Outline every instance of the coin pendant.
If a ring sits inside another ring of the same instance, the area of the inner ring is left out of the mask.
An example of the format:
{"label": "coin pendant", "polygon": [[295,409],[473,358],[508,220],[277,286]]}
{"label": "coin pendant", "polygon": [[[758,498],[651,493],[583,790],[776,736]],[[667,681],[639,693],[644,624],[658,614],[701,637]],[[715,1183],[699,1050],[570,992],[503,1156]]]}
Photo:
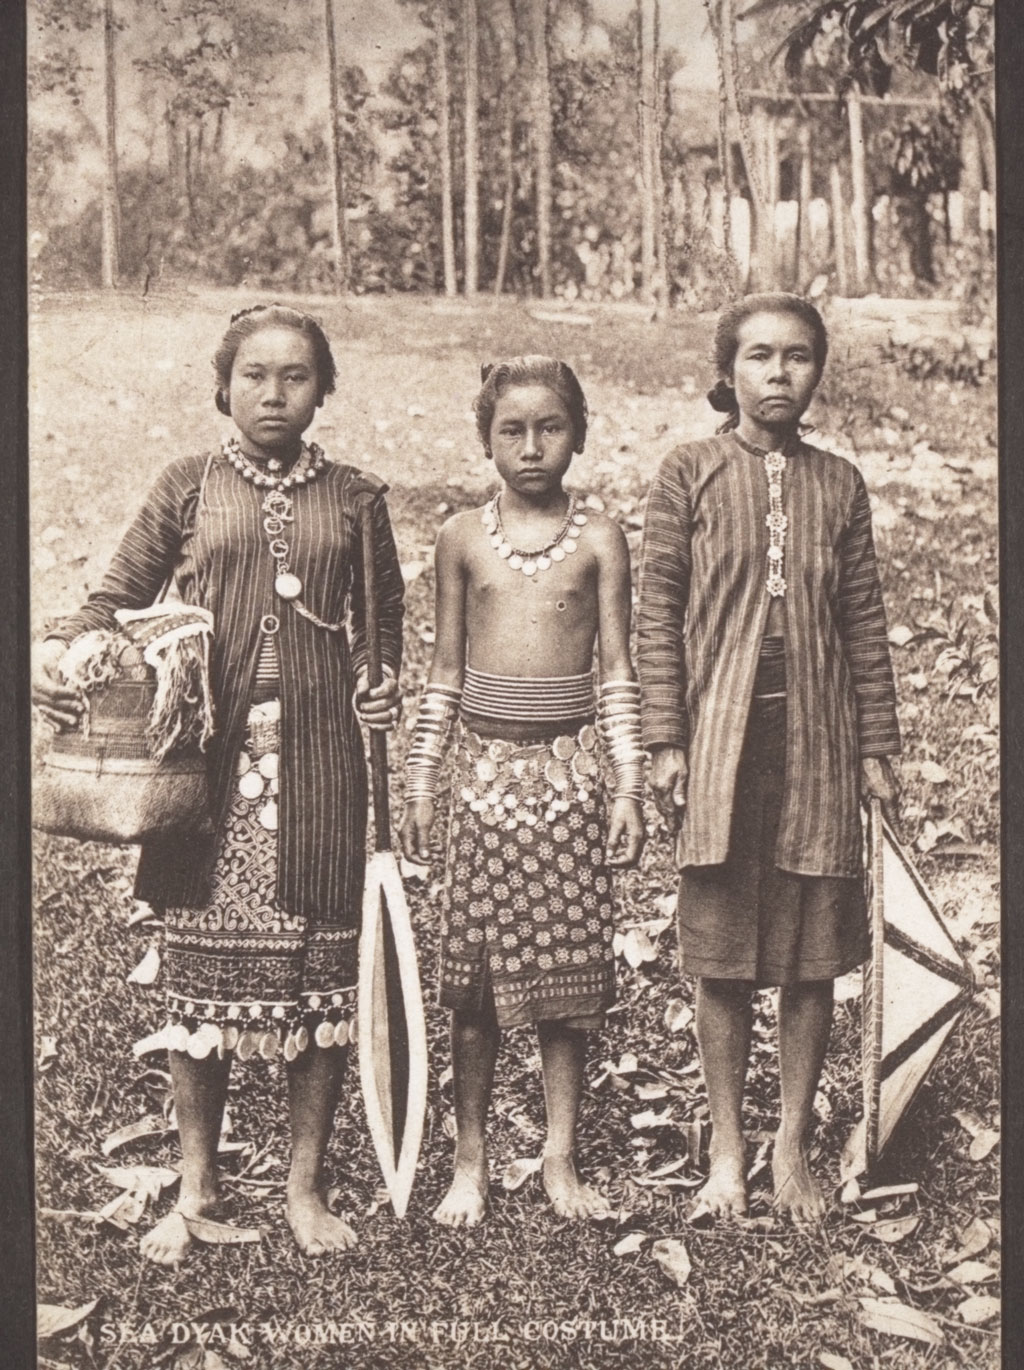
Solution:
{"label": "coin pendant", "polygon": [[492,781],[497,777],[498,769],[494,760],[489,756],[481,756],[476,763],[476,772],[478,777],[482,782],[487,783]]}
{"label": "coin pendant", "polygon": [[523,561],[521,568],[524,575],[528,577],[534,576],[537,572],[538,568],[538,564],[536,560],[530,559]]}
{"label": "coin pendant", "polygon": [[238,787],[239,793],[248,800],[253,800],[259,797],[264,792],[264,782],[258,771],[249,769],[239,778]]}
{"label": "coin pendant", "polygon": [[504,540],[497,548],[498,555],[503,559],[506,559],[511,557],[513,549],[511,544]]}
{"label": "coin pendant", "polygon": [[299,1053],[303,1052],[308,1048],[309,1042],[309,1034],[307,1029],[304,1025],[300,1025],[295,1032],[295,1040],[297,1049]]}
{"label": "coin pendant", "polygon": [[278,777],[279,769],[279,757],[276,752],[267,753],[259,758],[257,765],[259,772],[264,778],[272,780]]}
{"label": "coin pendant", "polygon": [[349,1041],[351,1044],[355,1044],[357,1040],[357,1019],[354,1017],[349,1020]]}
{"label": "coin pendant", "polygon": [[283,1052],[284,1059],[290,1063],[294,1061],[298,1054],[298,1050],[294,1035],[290,1032],[286,1038],[284,1043]]}
{"label": "coin pendant", "polygon": [[566,553],[564,545],[559,545],[551,548],[550,557],[553,562],[560,562],[565,559]]}
{"label": "coin pendant", "polygon": [[517,553],[511,553],[508,558],[508,564],[511,569],[519,570],[523,565],[523,558]]}
{"label": "coin pendant", "polygon": [[223,1030],[223,1041],[224,1049],[228,1051],[234,1050],[237,1045],[239,1037],[239,1031],[237,1027],[233,1025],[228,1025]]}
{"label": "coin pendant", "polygon": [[574,754],[576,750],[576,739],[568,734],[557,736],[552,744],[552,751],[557,758],[563,761],[569,760]]}
{"label": "coin pendant", "polygon": [[583,727],[579,735],[579,741],[581,746],[588,751],[593,750],[596,744],[597,737],[596,730],[593,726],[588,724]]}
{"label": "coin pendant", "polygon": [[550,555],[542,555],[537,558],[536,564],[538,571],[545,571],[551,567],[552,560]]}
{"label": "coin pendant", "polygon": [[509,745],[501,739],[494,739],[488,744],[487,753],[494,762],[500,763],[506,760],[510,751]]}
{"label": "coin pendant", "polygon": [[577,548],[577,543],[574,538],[567,536],[562,546],[566,554],[571,554],[576,552]]}
{"label": "coin pendant", "polygon": [[276,802],[272,800],[266,803],[260,811],[258,816],[260,824],[267,830],[272,832],[277,830],[278,826],[278,806]]}
{"label": "coin pendant", "polygon": [[341,1019],[334,1028],[334,1044],[339,1047],[347,1046],[349,1039],[349,1025],[346,1019]]}
{"label": "coin pendant", "polygon": [[166,1034],[166,1041],[168,1049],[180,1052],[187,1051],[189,1040],[189,1033],[187,1027],[180,1022],[169,1027]]}
{"label": "coin pendant", "polygon": [[258,1036],[253,1032],[246,1030],[239,1035],[236,1047],[236,1054],[238,1059],[244,1062],[248,1060],[255,1054],[258,1043]]}
{"label": "coin pendant", "polygon": [[318,1025],[314,1034],[314,1039],[317,1045],[322,1048],[326,1048],[334,1045],[334,1025],[327,1020],[323,1020]]}
{"label": "coin pendant", "polygon": [[197,1031],[190,1035],[187,1045],[187,1054],[194,1059],[205,1059],[213,1049],[212,1043]]}
{"label": "coin pendant", "polygon": [[236,764],[236,772],[240,777],[250,770],[252,766],[252,761],[246,752],[243,751],[239,753]]}
{"label": "coin pendant", "polygon": [[302,593],[302,582],[295,574],[285,572],[278,575],[274,581],[275,590],[279,597],[285,600],[294,600]]}
{"label": "coin pendant", "polygon": [[279,1053],[281,1045],[278,1037],[276,1033],[271,1031],[266,1031],[259,1040],[259,1052],[262,1058],[269,1061],[275,1059]]}

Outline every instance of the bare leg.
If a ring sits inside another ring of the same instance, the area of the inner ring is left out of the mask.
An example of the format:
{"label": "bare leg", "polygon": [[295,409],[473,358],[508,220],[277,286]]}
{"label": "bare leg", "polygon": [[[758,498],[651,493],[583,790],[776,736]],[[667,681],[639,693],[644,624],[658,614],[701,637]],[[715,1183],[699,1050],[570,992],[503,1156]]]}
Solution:
{"label": "bare leg", "polygon": [[350,1248],[356,1243],[355,1234],[347,1224],[328,1211],[323,1176],[323,1164],[347,1061],[348,1047],[320,1047],[312,1045],[287,1066],[292,1152],[287,1188],[287,1218],[297,1245],[304,1254],[313,1256]]}
{"label": "bare leg", "polygon": [[715,979],[700,977],[697,984],[695,1026],[708,1095],[712,1126],[709,1179],[698,1195],[698,1207],[712,1214],[724,1217],[743,1215],[747,1210],[742,1108],[745,1079],[750,1053],[752,1010],[752,986],[748,981]]}
{"label": "bare leg", "polygon": [[829,1040],[833,1008],[833,981],[806,982],[782,987],[779,994],[779,1046],[782,1107],[780,1126],[775,1140],[773,1166],[776,1205],[798,1220],[819,1220],[825,1212],[825,1199],[809,1168],[805,1147],[813,1112],[813,1105]]}
{"label": "bare leg", "polygon": [[197,1060],[182,1052],[170,1051],[168,1055],[182,1156],[180,1193],[175,1208],[140,1239],[140,1250],[146,1258],[162,1265],[179,1265],[192,1241],[183,1218],[210,1215],[218,1203],[217,1153],[231,1063],[230,1054],[221,1059],[214,1055]]}
{"label": "bare leg", "polygon": [[486,1150],[486,1122],[500,1040],[500,1034],[492,1003],[478,1013],[454,1010],[451,1019],[451,1038],[454,1098],[457,1131],[453,1182],[434,1214],[436,1221],[453,1226],[471,1226],[480,1222],[485,1213],[489,1180]]}
{"label": "bare leg", "polygon": [[545,1190],[557,1215],[561,1217],[583,1218],[608,1210],[605,1196],[580,1182],[575,1165],[576,1128],[582,1095],[586,1048],[586,1032],[552,1020],[538,1023],[548,1132],[544,1150],[543,1179]]}

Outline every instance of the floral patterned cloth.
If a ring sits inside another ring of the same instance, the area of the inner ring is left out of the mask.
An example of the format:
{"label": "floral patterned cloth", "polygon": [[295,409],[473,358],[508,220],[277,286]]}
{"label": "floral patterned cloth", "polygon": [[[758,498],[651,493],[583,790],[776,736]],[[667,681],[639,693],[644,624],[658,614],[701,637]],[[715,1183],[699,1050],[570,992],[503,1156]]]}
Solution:
{"label": "floral patterned cloth", "polygon": [[463,727],[457,748],[446,870],[439,1001],[449,1007],[480,1010],[491,992],[500,1027],[557,1019],[577,1027],[598,1027],[615,996],[612,877],[604,862],[606,828],[596,733],[589,724],[576,735],[562,734],[539,744],[485,739]]}

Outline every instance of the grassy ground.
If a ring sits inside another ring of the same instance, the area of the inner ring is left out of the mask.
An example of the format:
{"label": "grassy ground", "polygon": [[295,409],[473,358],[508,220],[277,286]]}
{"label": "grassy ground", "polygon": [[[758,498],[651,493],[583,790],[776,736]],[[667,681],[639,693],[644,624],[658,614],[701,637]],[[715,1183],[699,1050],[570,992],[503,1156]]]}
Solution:
{"label": "grassy ground", "polygon": [[[168,1109],[167,1081],[158,1056],[135,1062],[130,1045],[153,1028],[159,994],[125,981],[156,936],[151,925],[131,924],[131,853],[41,838],[37,845],[36,1028],[41,1064],[37,1095],[40,1300],[69,1307],[100,1301],[77,1326],[42,1343],[43,1364],[127,1369],[261,1367],[632,1367],[995,1366],[999,1355],[994,1321],[972,1324],[968,1296],[994,1294],[998,1259],[998,1150],[983,1129],[998,1127],[997,839],[993,608],[985,599],[996,578],[994,393],[906,381],[856,333],[838,337],[815,421],[825,443],[858,458],[873,493],[890,624],[907,644],[895,650],[905,742],[905,835],[975,972],[980,992],[923,1090],[881,1179],[918,1182],[916,1194],[878,1203],[874,1225],[837,1200],[820,1232],[798,1232],[771,1217],[764,1170],[755,1177],[753,1219],[740,1230],[695,1230],[685,1221],[707,1109],[687,1013],[691,994],[673,975],[674,931],[663,923],[673,885],[663,840],[650,842],[641,869],[622,880],[623,928],[652,921],[652,960],[620,965],[620,1004],[593,1048],[581,1131],[583,1168],[604,1183],[619,1219],[579,1227],[548,1216],[535,1176],[513,1191],[500,1183],[509,1163],[538,1154],[543,1123],[538,1055],[528,1032],[509,1034],[500,1060],[492,1129],[493,1211],[479,1230],[452,1234],[429,1219],[449,1175],[451,1108],[444,1015],[428,1009],[432,1070],[427,1127],[414,1202],[404,1223],[378,1203],[377,1177],[355,1088],[348,1090],[329,1159],[338,1208],[355,1219],[361,1243],[354,1257],[325,1263],[296,1255],[281,1214],[287,1143],[280,1067],[239,1067],[231,1088],[232,1137],[250,1148],[225,1158],[232,1222],[264,1228],[260,1244],[199,1248],[177,1274],[142,1264],[136,1240],[174,1190],[122,1227],[88,1219],[118,1193],[100,1172],[111,1165],[174,1165],[174,1134],[134,1142],[105,1159],[100,1144],[118,1127]],[[641,494],[660,458],[674,443],[710,430],[704,399],[710,322],[691,318],[656,327],[629,315],[604,315],[591,326],[537,320],[519,308],[399,301],[322,304],[340,368],[339,392],[324,410],[316,433],[331,453],[384,475],[410,589],[405,688],[415,693],[426,671],[432,596],[429,549],[444,513],[479,501],[490,475],[474,441],[470,407],[480,360],[519,351],[553,350],[578,366],[591,402],[592,436],[573,481],[600,495],[637,545]],[[204,449],[220,431],[208,361],[235,297],[215,294],[145,302],[78,297],[41,300],[35,317],[32,362],[34,603],[38,622],[74,606],[99,577],[117,534],[155,473],[173,454]],[[855,984],[844,985],[818,1106],[817,1167],[831,1181],[859,1107],[859,1015]],[[760,998],[749,1097],[752,1164],[778,1118],[772,997]],[[862,1299],[894,1300],[932,1314],[943,1340],[936,1346],[865,1326]],[[437,889],[410,883],[428,999],[434,988]],[[677,1286],[651,1256],[651,1242],[667,1236],[684,1241],[693,1269]],[[917,1218],[901,1238],[884,1220]],[[615,1254],[627,1234],[639,1234],[637,1251]],[[972,1248],[978,1270],[957,1267]]]}

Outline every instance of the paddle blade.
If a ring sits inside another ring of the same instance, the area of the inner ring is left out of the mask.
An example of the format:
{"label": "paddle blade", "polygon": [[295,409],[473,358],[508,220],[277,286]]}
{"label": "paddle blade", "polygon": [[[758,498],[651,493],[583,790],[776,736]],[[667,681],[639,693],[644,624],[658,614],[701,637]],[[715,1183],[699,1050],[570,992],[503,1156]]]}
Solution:
{"label": "paddle blade", "polygon": [[413,932],[396,860],[391,852],[376,852],[368,860],[364,895],[360,953],[358,1023],[360,1077],[371,1138],[396,1215],[404,1217],[412,1185],[422,1136],[426,1100],[427,1062],[425,1023]]}

